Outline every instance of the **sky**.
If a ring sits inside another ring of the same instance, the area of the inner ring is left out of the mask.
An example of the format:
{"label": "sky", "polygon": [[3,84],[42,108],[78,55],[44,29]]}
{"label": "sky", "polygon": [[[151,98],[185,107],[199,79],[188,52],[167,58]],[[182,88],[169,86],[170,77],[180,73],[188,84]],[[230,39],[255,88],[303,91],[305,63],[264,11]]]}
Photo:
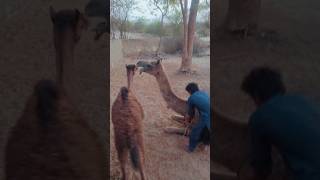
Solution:
{"label": "sky", "polygon": [[[132,11],[130,15],[131,18],[129,19],[133,20],[137,19],[140,17],[142,17],[147,20],[159,20],[161,16],[161,13],[157,10],[153,11],[154,13],[153,15],[151,12],[154,8],[155,10],[155,6],[148,2],[151,2],[148,0],[136,0],[137,4],[137,8],[133,10]],[[190,8],[191,0],[189,0],[188,7],[189,8]],[[200,0],[200,2],[204,1],[205,0]]]}

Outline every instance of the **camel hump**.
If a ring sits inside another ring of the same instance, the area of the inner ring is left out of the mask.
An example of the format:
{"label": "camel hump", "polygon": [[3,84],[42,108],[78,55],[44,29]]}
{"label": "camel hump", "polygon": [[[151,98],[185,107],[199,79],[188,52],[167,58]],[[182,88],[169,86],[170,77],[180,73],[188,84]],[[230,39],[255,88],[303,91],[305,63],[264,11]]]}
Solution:
{"label": "camel hump", "polygon": [[122,87],[120,91],[121,93],[122,100],[124,101],[128,100],[128,94],[129,92],[127,87]]}
{"label": "camel hump", "polygon": [[34,92],[35,92],[35,96],[37,97],[37,115],[39,118],[42,125],[46,126],[48,122],[54,118],[56,111],[55,105],[58,98],[58,88],[55,83],[51,80],[41,80],[36,84]]}

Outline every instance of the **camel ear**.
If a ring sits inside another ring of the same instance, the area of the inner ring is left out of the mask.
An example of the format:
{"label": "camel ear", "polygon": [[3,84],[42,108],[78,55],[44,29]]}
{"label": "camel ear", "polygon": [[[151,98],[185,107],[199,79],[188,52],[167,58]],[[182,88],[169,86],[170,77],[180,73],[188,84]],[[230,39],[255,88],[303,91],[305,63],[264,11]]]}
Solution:
{"label": "camel ear", "polygon": [[53,23],[55,21],[55,17],[56,13],[53,7],[51,5],[49,8],[50,17]]}

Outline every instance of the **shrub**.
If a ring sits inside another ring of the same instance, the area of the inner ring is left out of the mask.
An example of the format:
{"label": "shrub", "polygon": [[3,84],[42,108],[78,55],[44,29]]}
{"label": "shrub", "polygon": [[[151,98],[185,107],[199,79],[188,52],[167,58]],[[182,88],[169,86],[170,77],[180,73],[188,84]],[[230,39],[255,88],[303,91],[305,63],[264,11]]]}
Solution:
{"label": "shrub", "polygon": [[[183,44],[183,39],[181,36],[179,37],[165,36],[167,37],[163,37],[161,45],[161,51],[168,54],[172,54],[180,52],[180,53],[182,52]],[[205,51],[206,48],[208,48],[208,46],[205,42],[201,41],[198,37],[195,36],[194,42],[193,45],[193,55],[198,55]]]}

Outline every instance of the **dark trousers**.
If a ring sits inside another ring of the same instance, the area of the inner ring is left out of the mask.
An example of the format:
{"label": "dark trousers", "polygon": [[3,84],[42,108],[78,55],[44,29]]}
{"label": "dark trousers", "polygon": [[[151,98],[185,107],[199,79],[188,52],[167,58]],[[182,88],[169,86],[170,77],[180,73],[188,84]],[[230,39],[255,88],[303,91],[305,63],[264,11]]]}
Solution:
{"label": "dark trousers", "polygon": [[201,142],[205,145],[210,145],[210,131],[206,126],[202,131],[200,137],[199,142]]}

